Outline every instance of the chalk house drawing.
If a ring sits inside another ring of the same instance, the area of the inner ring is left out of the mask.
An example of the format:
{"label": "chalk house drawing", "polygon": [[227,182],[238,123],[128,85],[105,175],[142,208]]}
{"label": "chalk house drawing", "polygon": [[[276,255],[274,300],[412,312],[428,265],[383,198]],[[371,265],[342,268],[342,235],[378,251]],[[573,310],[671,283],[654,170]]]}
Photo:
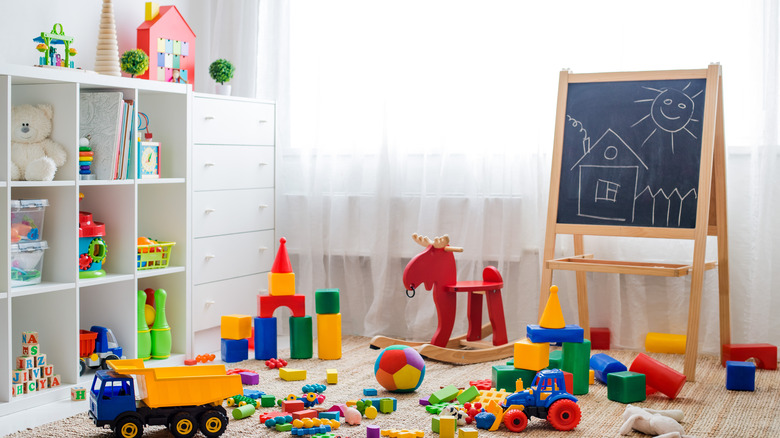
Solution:
{"label": "chalk house drawing", "polygon": [[[578,202],[577,215],[597,219],[624,222],[634,222],[634,204],[637,194],[637,189],[640,167],[647,171],[647,166],[625,141],[610,128],[602,135],[569,170],[578,172]],[[631,205],[630,210],[622,206]]]}
{"label": "chalk house drawing", "polygon": [[694,100],[705,91],[701,90],[691,95],[685,93],[692,83],[688,83],[682,90],[667,88],[658,89],[644,86],[642,88],[658,94],[652,98],[635,100],[634,103],[642,103],[651,102],[649,113],[631,125],[631,129],[648,119],[653,122],[655,126],[650,134],[645,138],[640,147],[644,147],[659,129],[670,134],[671,140],[671,152],[674,153],[674,144],[675,134],[683,132],[696,140],[696,135],[688,129],[690,123],[700,121],[693,118],[695,106]]}

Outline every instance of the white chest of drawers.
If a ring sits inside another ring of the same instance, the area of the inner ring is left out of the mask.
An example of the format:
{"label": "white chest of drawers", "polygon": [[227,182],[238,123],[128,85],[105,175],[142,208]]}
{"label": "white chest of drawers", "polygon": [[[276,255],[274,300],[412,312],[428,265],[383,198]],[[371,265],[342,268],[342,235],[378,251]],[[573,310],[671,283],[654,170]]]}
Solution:
{"label": "white chest of drawers", "polygon": [[235,313],[253,315],[256,308],[256,295],[267,290],[267,274],[273,263],[275,243],[275,107],[273,103],[249,99],[194,93],[192,117],[192,246],[192,317],[194,336],[194,351],[200,353],[219,349],[219,328],[221,316]]}

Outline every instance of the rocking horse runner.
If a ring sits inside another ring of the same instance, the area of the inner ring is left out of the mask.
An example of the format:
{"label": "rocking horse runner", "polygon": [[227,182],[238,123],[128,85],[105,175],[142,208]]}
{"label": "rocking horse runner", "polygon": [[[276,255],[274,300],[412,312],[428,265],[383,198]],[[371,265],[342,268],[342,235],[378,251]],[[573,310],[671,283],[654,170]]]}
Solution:
{"label": "rocking horse runner", "polygon": [[[489,266],[483,271],[483,281],[457,281],[454,252],[463,252],[462,248],[449,246],[449,237],[445,235],[434,239],[413,234],[412,238],[426,249],[411,260],[404,270],[403,281],[408,297],[413,297],[422,284],[426,290],[432,290],[438,318],[438,325],[430,344],[419,342],[411,342],[379,336],[372,339],[371,347],[379,349],[396,344],[412,345],[424,356],[437,360],[456,363],[477,363],[512,356],[513,344],[508,343],[501,293],[503,279],[496,268]],[[467,313],[469,321],[468,331],[466,335],[450,338],[454,326],[457,301],[457,292],[468,292],[468,304]],[[483,295],[486,296],[490,323],[482,326],[482,307]],[[492,333],[493,337],[492,345],[479,341]]]}

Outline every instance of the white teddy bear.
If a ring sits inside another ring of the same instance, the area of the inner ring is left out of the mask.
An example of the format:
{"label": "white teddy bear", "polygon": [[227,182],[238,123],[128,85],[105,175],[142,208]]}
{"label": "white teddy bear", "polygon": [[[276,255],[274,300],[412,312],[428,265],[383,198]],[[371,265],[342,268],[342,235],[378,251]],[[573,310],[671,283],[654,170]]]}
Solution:
{"label": "white teddy bear", "polygon": [[65,148],[49,138],[52,128],[53,107],[48,104],[31,105],[26,104],[12,107],[11,146],[11,180],[46,181],[53,181],[57,168],[65,164],[67,157]]}

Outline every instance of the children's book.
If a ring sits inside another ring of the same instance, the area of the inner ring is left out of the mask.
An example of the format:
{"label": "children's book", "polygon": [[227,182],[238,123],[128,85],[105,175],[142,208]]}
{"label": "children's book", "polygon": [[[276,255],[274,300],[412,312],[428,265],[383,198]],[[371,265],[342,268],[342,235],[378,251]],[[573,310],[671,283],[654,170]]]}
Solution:
{"label": "children's book", "polygon": [[118,153],[122,142],[122,131],[124,108],[123,92],[100,92],[90,93],[86,92],[81,94],[80,101],[80,110],[79,133],[80,137],[90,136],[90,146],[94,154],[91,168],[98,180],[110,180],[115,179]]}

